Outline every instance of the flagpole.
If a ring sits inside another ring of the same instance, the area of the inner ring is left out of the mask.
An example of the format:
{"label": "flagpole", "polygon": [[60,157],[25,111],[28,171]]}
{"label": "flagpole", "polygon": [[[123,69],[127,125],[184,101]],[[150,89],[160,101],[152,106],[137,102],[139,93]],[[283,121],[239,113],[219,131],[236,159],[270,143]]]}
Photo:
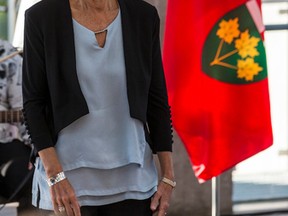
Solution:
{"label": "flagpole", "polygon": [[216,177],[213,177],[211,181],[212,198],[212,199],[211,216],[220,216],[220,176]]}

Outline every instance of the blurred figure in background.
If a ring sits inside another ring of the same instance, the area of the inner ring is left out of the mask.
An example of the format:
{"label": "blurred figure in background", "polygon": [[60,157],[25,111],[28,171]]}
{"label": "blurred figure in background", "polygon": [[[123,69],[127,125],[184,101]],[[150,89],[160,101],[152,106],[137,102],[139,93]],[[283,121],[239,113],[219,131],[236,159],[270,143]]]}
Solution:
{"label": "blurred figure in background", "polygon": [[14,35],[13,38],[12,45],[18,49],[22,50],[23,48],[24,30],[24,14],[27,9],[36,3],[40,1],[41,0],[21,0],[20,3],[19,9],[17,14],[17,18],[16,22]]}
{"label": "blurred figure in background", "polygon": [[[0,39],[0,196],[5,203],[16,190],[28,173],[29,171],[29,160],[31,149],[28,136],[26,133],[25,127],[22,122],[22,89],[21,85],[22,63],[22,58],[11,44],[6,41]],[[31,181],[29,180],[13,200],[19,200],[26,193],[30,193]],[[20,200],[20,206],[22,204]]]}
{"label": "blurred figure in background", "polygon": [[23,48],[24,30],[24,14],[26,10],[27,9],[36,3],[40,1],[41,0],[21,0],[20,3],[19,10],[17,14],[17,18],[16,23],[15,30],[13,38],[12,45],[18,49],[22,50]]}

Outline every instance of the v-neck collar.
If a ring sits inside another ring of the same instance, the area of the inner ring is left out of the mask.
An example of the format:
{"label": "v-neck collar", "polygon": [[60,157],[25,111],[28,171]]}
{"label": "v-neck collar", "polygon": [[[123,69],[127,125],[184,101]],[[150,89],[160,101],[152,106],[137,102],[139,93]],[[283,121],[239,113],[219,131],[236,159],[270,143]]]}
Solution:
{"label": "v-neck collar", "polygon": [[[102,30],[101,31],[109,30],[117,20],[117,18],[118,20],[121,13],[120,8],[116,16],[108,26]],[[81,26],[84,30],[85,29],[90,32],[94,34],[98,33],[93,31],[92,30],[80,23],[74,18],[72,16],[73,21],[77,23],[77,25]]]}
{"label": "v-neck collar", "polygon": [[93,46],[96,48],[101,49],[105,49],[107,44],[107,43],[111,43],[111,39],[115,36],[113,36],[117,30],[119,26],[117,25],[121,25],[121,20],[118,20],[121,18],[120,9],[117,15],[111,23],[106,27],[104,31],[108,31],[106,33],[105,42],[103,47],[99,46],[99,43],[96,36],[96,33],[91,30],[77,21],[77,20],[73,18],[72,17],[73,21],[74,34],[77,34],[73,36],[76,37],[76,35],[77,35],[84,38],[85,43],[89,43],[88,44]]}
{"label": "v-neck collar", "polygon": [[[133,12],[131,8],[127,6],[126,0],[118,0],[121,16],[122,33],[125,64],[126,70],[127,86],[131,85],[138,76],[139,66],[140,65],[139,60],[135,54],[138,51],[134,49],[138,46],[137,45],[135,39],[135,33],[136,35],[135,29],[137,22],[135,22],[135,17],[133,17]],[[65,39],[63,42],[66,44],[62,46],[70,50],[69,55],[64,58],[69,60],[71,69],[68,74],[66,75],[71,77],[71,70],[73,74],[72,78],[74,83],[79,81],[77,80],[76,59],[75,46],[74,35],[74,31],[72,17],[72,13],[69,0],[57,0],[59,4],[63,4],[64,10],[60,13],[63,18],[62,22],[66,24],[66,28],[63,28],[61,33]],[[128,98],[132,92],[128,88]]]}
{"label": "v-neck collar", "polygon": [[81,32],[85,33],[84,34],[83,37],[85,37],[87,41],[89,41],[94,45],[100,49],[104,49],[106,45],[107,41],[109,41],[109,38],[111,38],[111,34],[113,34],[113,29],[115,29],[115,25],[118,24],[121,15],[120,8],[115,18],[114,19],[103,31],[106,31],[105,43],[103,47],[99,46],[96,35],[96,32],[93,31],[80,23],[75,19],[72,17],[73,22],[73,26],[74,34],[76,33],[74,28],[79,28]]}

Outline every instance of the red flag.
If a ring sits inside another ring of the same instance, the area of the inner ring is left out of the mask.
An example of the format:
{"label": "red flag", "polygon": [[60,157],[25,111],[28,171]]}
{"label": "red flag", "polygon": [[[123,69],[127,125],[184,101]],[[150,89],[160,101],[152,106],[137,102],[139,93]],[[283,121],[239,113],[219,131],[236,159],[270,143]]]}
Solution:
{"label": "red flag", "polygon": [[163,58],[174,127],[185,146],[190,157],[195,174],[201,183],[231,168],[237,164],[272,145],[272,137],[266,59],[262,38],[264,28],[261,17],[260,1],[252,0],[224,0],[220,1],[210,0],[168,0]]}

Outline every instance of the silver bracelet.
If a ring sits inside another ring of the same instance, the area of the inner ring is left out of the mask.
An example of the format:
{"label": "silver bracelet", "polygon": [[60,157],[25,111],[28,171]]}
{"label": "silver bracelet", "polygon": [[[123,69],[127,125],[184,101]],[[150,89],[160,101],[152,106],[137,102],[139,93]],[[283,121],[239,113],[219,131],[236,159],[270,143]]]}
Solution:
{"label": "silver bracelet", "polygon": [[160,180],[163,182],[169,185],[173,188],[177,187],[176,186],[176,182],[164,177]]}
{"label": "silver bracelet", "polygon": [[49,177],[51,178],[46,179],[46,183],[47,182],[49,187],[50,187],[65,179],[66,179],[66,177],[63,171],[59,173],[55,176]]}

